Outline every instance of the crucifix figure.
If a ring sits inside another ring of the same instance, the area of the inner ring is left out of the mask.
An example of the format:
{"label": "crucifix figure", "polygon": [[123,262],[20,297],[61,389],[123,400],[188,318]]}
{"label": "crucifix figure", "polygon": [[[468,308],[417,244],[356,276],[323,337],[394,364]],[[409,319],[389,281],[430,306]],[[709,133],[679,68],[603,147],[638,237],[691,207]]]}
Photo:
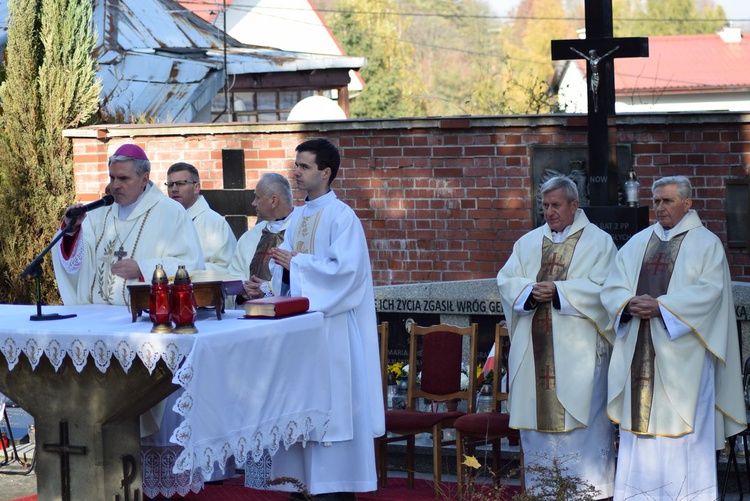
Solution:
{"label": "crucifix figure", "polygon": [[589,190],[591,206],[617,206],[618,196],[616,154],[610,150],[610,119],[615,113],[614,57],[648,57],[648,38],[641,37],[613,38],[612,0],[585,0],[585,21],[586,39],[553,40],[551,44],[551,55],[553,60],[585,59],[587,63],[588,111],[588,146]]}
{"label": "crucifix figure", "polygon": [[598,92],[600,76],[599,75],[599,63],[604,59],[619,49],[619,45],[602,56],[598,56],[596,49],[590,49],[588,55],[586,55],[571,46],[572,51],[580,55],[582,58],[587,60],[591,69],[589,89],[593,96],[594,108],[594,112],[598,111]]}

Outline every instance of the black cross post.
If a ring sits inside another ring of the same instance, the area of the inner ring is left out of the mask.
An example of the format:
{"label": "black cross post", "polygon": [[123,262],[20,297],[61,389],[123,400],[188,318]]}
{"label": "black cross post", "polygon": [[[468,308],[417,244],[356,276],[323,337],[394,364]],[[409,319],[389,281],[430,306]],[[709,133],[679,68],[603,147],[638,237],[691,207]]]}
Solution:
{"label": "black cross post", "polygon": [[609,118],[615,116],[615,100],[614,59],[628,57],[648,57],[648,37],[613,38],[612,0],[585,0],[585,21],[586,39],[553,40],[551,47],[552,60],[587,59],[588,115],[589,194],[592,206],[613,206],[618,204],[618,181],[616,155],[610,152],[609,135]]}
{"label": "black cross post", "polygon": [[88,452],[86,446],[77,446],[69,444],[68,422],[64,420],[59,423],[60,429],[60,444],[43,444],[43,450],[47,452],[59,453],[61,457],[61,497],[62,501],[71,501],[70,468],[69,456],[72,454],[79,455],[84,455]]}
{"label": "black cross post", "polygon": [[247,217],[256,215],[255,208],[251,205],[255,197],[254,190],[245,189],[246,185],[245,178],[244,149],[223,149],[222,154],[222,170],[224,190],[200,190],[210,208],[224,216],[238,239],[248,229]]}

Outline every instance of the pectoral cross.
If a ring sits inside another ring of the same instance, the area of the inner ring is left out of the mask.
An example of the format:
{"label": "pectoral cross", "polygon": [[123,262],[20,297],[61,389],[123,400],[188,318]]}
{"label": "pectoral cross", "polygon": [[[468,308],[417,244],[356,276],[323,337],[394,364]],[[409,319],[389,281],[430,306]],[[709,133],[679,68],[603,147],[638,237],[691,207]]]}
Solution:
{"label": "pectoral cross", "polygon": [[115,252],[112,254],[117,257],[117,262],[121,261],[124,256],[125,258],[128,254],[124,249],[122,245],[120,245],[119,249]]}

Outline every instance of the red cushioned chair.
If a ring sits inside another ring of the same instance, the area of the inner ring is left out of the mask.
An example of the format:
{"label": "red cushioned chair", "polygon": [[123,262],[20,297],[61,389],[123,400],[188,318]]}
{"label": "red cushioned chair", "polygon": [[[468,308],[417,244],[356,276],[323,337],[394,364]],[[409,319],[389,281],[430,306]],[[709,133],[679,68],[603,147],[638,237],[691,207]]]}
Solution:
{"label": "red cushioned chair", "polygon": [[[503,367],[508,367],[504,360],[509,347],[509,336],[507,328],[504,324],[497,324],[495,338],[495,355],[493,371],[492,392],[493,412],[483,412],[468,414],[457,419],[454,423],[456,435],[457,477],[460,500],[463,496],[466,488],[466,480],[467,468],[471,477],[473,469],[464,465],[464,454],[474,455],[476,445],[492,443],[493,455],[493,468],[495,480],[499,480],[499,469],[501,462],[501,438],[508,438],[515,441],[520,439],[519,431],[509,428],[510,414],[500,412],[501,403],[508,398],[508,378],[503,386]],[[523,473],[523,452],[521,448],[520,456],[521,488],[524,488]]]}
{"label": "red cushioned chair", "polygon": [[[420,433],[431,433],[433,442],[433,468],[435,497],[440,498],[442,446],[454,444],[455,440],[443,441],[442,430],[453,426],[454,421],[467,413],[462,411],[429,412],[418,410],[418,401],[420,397],[433,402],[453,402],[457,399],[467,400],[468,413],[474,412],[476,389],[476,379],[472,374],[476,367],[478,328],[476,322],[468,327],[460,327],[443,324],[427,327],[414,325],[411,330],[408,381],[407,409],[386,411],[386,436],[378,439],[380,460],[379,471],[381,487],[387,486],[387,443],[406,440],[407,452],[407,475],[409,488],[414,488],[414,460],[415,436]],[[461,375],[464,339],[468,339],[469,353],[469,380],[468,389],[461,391]],[[418,368],[417,354],[421,351],[421,369]],[[417,383],[417,374],[421,370],[421,381]]]}

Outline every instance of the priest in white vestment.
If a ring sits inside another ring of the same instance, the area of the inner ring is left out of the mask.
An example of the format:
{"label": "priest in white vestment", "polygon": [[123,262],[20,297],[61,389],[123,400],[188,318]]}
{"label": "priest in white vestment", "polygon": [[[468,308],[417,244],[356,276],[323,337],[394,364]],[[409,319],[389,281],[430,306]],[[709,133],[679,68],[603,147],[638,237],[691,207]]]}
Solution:
{"label": "priest in white vestment", "polygon": [[602,290],[602,301],[609,311],[616,336],[609,372],[608,415],[620,425],[620,445],[614,499],[683,500],[718,500],[715,450],[724,448],[726,438],[746,428],[738,338],[730,274],[722,242],[704,226],[692,206],[690,181],[681,175],[657,179],[652,188],[656,223],[632,237],[617,254],[615,265]]}
{"label": "priest in white vestment", "polygon": [[[380,374],[377,331],[370,258],[362,224],[352,209],[337,198],[330,186],[338,171],[340,160],[337,148],[326,139],[315,139],[298,144],[293,176],[297,188],[306,191],[305,206],[295,211],[282,246],[271,251],[274,292],[279,292],[288,288],[291,296],[304,296],[310,300],[310,309],[324,313],[330,358],[319,361],[330,366],[331,383],[329,388],[310,388],[332,395],[332,415],[322,442],[308,442],[305,448],[298,442],[286,450],[280,449],[273,458],[271,478],[290,477],[300,480],[312,494],[328,500],[356,500],[355,492],[375,491],[377,486],[373,439],[385,432],[383,399]],[[294,486],[285,483],[280,490],[294,490]]]}
{"label": "priest in white vestment", "polygon": [[613,426],[605,412],[607,383],[606,378],[611,340],[605,338],[608,316],[600,301],[600,292],[617,250],[610,236],[589,221],[579,206],[576,185],[567,177],[555,177],[541,185],[542,206],[546,223],[523,236],[515,243],[512,254],[497,276],[501,299],[511,338],[508,371],[510,379],[509,398],[510,427],[520,430],[524,456],[526,488],[532,491],[542,486],[542,475],[550,479],[556,461],[563,475],[579,477],[598,491],[593,499],[603,499],[612,496],[614,477],[614,461]]}
{"label": "priest in white vestment", "polygon": [[203,252],[206,270],[215,270],[223,273],[227,271],[230,262],[236,246],[237,240],[230,226],[225,218],[210,208],[206,200],[200,193],[201,187],[199,173],[196,167],[188,163],[180,162],[171,165],[167,172],[167,192],[169,197],[179,202],[186,209],[198,233]]}
{"label": "priest in white vestment", "polygon": [[255,187],[255,197],[252,203],[256,210],[258,222],[240,237],[229,267],[229,274],[243,278],[244,295],[237,295],[236,305],[240,305],[249,299],[274,296],[271,284],[270,259],[270,249],[280,246],[283,241],[294,210],[291,187],[287,179],[276,173],[265,173]]}
{"label": "priest in white vestment", "polygon": [[[150,163],[144,151],[136,145],[127,144],[120,147],[109,160],[109,188],[116,201],[113,205],[82,214],[75,222],[73,234],[65,236],[53,250],[53,263],[60,294],[64,304],[100,304],[129,305],[129,295],[127,285],[150,280],[157,264],[162,264],[168,275],[172,276],[176,273],[178,265],[185,265],[188,270],[204,269],[204,261],[198,236],[183,207],[169,198],[150,181]],[[67,211],[83,204],[77,203],[68,208],[62,221],[64,230],[72,222]]]}

